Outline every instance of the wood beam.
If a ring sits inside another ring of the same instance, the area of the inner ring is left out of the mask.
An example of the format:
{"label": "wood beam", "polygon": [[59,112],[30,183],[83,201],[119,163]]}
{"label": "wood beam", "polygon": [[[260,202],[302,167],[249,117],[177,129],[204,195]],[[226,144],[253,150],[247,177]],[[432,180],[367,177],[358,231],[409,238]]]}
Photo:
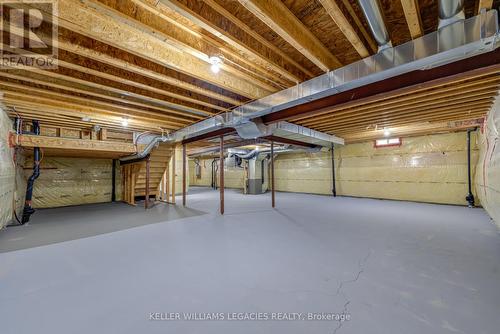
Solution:
{"label": "wood beam", "polygon": [[328,14],[336,24],[351,44],[362,58],[364,58],[370,55],[369,50],[365,46],[358,34],[344,14],[340,8],[335,0],[318,0],[322,5]]}
{"label": "wood beam", "polygon": [[217,137],[221,135],[229,134],[235,132],[235,128],[222,128],[210,132],[193,137],[182,140],[182,144],[187,144],[206,139],[209,139]]}
{"label": "wood beam", "polygon": [[471,78],[472,73],[479,76],[488,73],[497,73],[500,69],[500,48],[496,50],[440,66],[429,69],[413,71],[342,92],[306,103],[288,108],[263,116],[262,119],[265,124],[269,124],[283,120],[289,120],[295,118],[310,116],[320,113],[326,108],[332,108],[337,106],[348,105],[354,102],[358,103],[371,102],[378,98],[382,99],[389,94],[403,94],[417,90],[444,82],[450,83],[457,78]]}
{"label": "wood beam", "polygon": [[108,44],[128,52],[202,80],[249,98],[259,98],[267,95],[271,92],[245,80],[240,79],[224,71],[219,72],[216,76],[210,71],[210,64],[206,54],[206,61],[185,53],[178,47],[178,43],[167,36],[154,33],[146,26],[110,8],[91,0],[66,0],[59,3],[58,24],[62,27]]}
{"label": "wood beam", "polygon": [[281,137],[273,135],[268,135],[270,136],[265,136],[261,138],[272,142],[275,142],[297,146],[310,148],[314,148],[317,146],[316,145],[309,143],[304,142],[297,140]]}
{"label": "wood beam", "polygon": [[361,33],[368,45],[372,53],[376,53],[378,50],[378,45],[374,39],[371,33],[367,31],[367,30],[361,21],[351,4],[352,0],[341,0],[343,7],[347,10],[354,22],[357,28]]}
{"label": "wood beam", "polygon": [[294,47],[317,66],[325,72],[343,66],[340,62],[320,41],[281,1],[255,0],[239,0],[240,3],[285,40]]}
{"label": "wood beam", "polygon": [[37,96],[36,98],[32,98],[30,94],[26,94],[12,91],[4,91],[4,100],[7,105],[12,106],[18,106],[31,108],[35,108],[39,107],[46,110],[53,110],[53,113],[61,113],[69,116],[73,116],[81,118],[87,116],[91,118],[100,119],[121,123],[124,116],[129,116],[129,123],[140,124],[156,124],[157,129],[177,129],[181,126],[161,117],[144,116],[130,112],[118,112],[110,111],[106,109],[77,103],[64,102],[46,97]]}
{"label": "wood beam", "polygon": [[401,3],[407,23],[412,39],[413,39],[423,36],[423,27],[419,9],[418,2],[417,0],[401,0]]}
{"label": "wood beam", "polygon": [[407,106],[413,106],[419,103],[425,102],[438,103],[440,99],[445,99],[454,96],[460,95],[464,92],[470,93],[479,91],[499,89],[500,81],[500,77],[496,76],[492,76],[471,81],[467,81],[462,83],[452,84],[442,87],[432,87],[417,93],[412,93],[402,96],[397,96],[393,98],[389,96],[384,100],[379,100],[375,102],[357,105],[350,107],[346,107],[332,108],[327,114],[326,112],[316,116],[298,119],[296,122],[305,126],[312,126],[332,118],[352,113],[358,114],[373,111],[379,111],[382,107],[384,111]]}
{"label": "wood beam", "polygon": [[[231,46],[214,37],[209,34],[204,34],[202,39],[197,28],[195,33],[191,30],[194,26],[185,22],[177,22],[180,18],[171,19],[164,13],[169,12],[170,16],[175,13],[156,1],[147,5],[147,0],[128,2],[125,6],[122,0],[97,0],[106,6],[148,27],[151,32],[156,35],[165,36],[170,39],[170,43],[174,44],[185,53],[200,59],[205,62],[209,56],[219,53],[228,61],[223,62],[221,69],[238,77],[245,78],[255,84],[260,86],[265,89],[269,89],[273,91],[280,87],[287,87],[298,79],[294,79],[291,83],[287,77],[290,77],[290,73],[281,68],[270,66],[268,60],[262,57],[258,58],[256,54],[248,54],[244,55],[238,52]],[[262,62],[267,63],[268,71],[262,66]],[[276,70],[280,71],[282,75],[276,75]]]}
{"label": "wood beam", "polygon": [[[41,85],[52,88],[55,90],[62,90],[74,93],[83,94],[111,101],[117,102],[121,104],[133,105],[138,107],[151,109],[168,114],[171,109],[160,107],[155,104],[146,103],[138,101],[129,97],[123,98],[109,92],[102,92],[98,90],[86,89],[82,89],[80,85],[68,85],[66,82],[58,80],[52,80],[48,77],[40,80],[39,77],[30,75],[31,73],[27,72],[25,76],[17,74],[8,73],[5,71],[0,71],[0,77],[5,78],[12,79],[20,82],[24,82],[32,84]],[[199,120],[204,117],[196,114],[192,114],[188,117],[193,119],[193,121]],[[173,119],[179,119],[184,120],[187,118],[178,115],[178,111],[174,111]]]}
{"label": "wood beam", "polygon": [[[131,0],[136,4],[141,6],[161,17],[171,23],[183,29],[189,34],[199,37],[199,28],[193,29],[189,26],[177,21],[172,12],[175,12],[212,35],[206,34],[202,37],[211,45],[217,48],[222,52],[253,68],[257,71],[271,80],[276,80],[276,75],[294,83],[300,82],[303,78],[296,76],[301,73],[295,69],[291,71],[283,66],[283,59],[279,59],[280,57],[273,56],[262,50],[262,46],[259,48],[244,44],[242,40],[232,35],[233,29],[226,24],[228,17],[217,12],[213,6],[223,10],[224,9],[213,0],[202,1],[212,8],[203,7],[203,11],[199,10],[201,3],[196,1],[185,3],[173,0]],[[212,22],[207,16],[214,17]],[[283,84],[284,80],[278,80]],[[247,60],[249,57],[251,61]]]}
{"label": "wood beam", "polygon": [[[188,112],[184,110],[180,110],[174,109],[174,106],[168,102],[150,95],[138,94],[126,89],[116,88],[112,86],[102,85],[87,77],[80,78],[71,76],[79,73],[77,72],[65,71],[65,68],[61,67],[56,70],[49,71],[28,66],[24,67],[19,67],[23,70],[3,70],[9,73],[21,73],[21,75],[25,75],[28,77],[44,78],[42,80],[59,81],[63,80],[70,88],[75,83],[86,89],[92,89],[92,91],[100,91],[106,93],[116,94],[122,96],[133,98],[140,100],[165,106],[170,113],[186,116]],[[191,113],[189,113],[189,117],[202,118],[203,116]],[[36,74],[36,76],[32,76],[27,74],[23,74],[26,71]]]}
{"label": "wood beam", "polygon": [[374,115],[377,116],[384,115],[403,110],[413,111],[418,112],[420,109],[432,107],[445,107],[455,105],[462,103],[465,105],[469,102],[481,99],[491,98],[497,94],[498,90],[498,86],[487,89],[482,89],[475,91],[460,94],[460,90],[456,95],[446,97],[442,97],[438,99],[425,99],[413,101],[412,103],[407,103],[395,104],[392,106],[382,108],[375,105],[369,109],[357,108],[335,112],[332,113],[329,118],[321,120],[317,122],[296,122],[301,125],[309,127],[321,127],[323,124],[331,122],[343,122],[350,123],[359,119]]}
{"label": "wood beam", "polygon": [[[311,71],[307,69],[286,53],[284,52],[259,34],[251,27],[239,19],[230,12],[213,0],[205,0],[203,1],[227,19],[231,21],[237,27],[245,32],[252,37],[257,41],[280,56],[285,60],[300,70],[308,76],[313,77],[315,76]],[[221,30],[219,31],[225,38],[224,29],[218,28]],[[234,38],[235,42],[237,42],[238,38]]]}
{"label": "wood beam", "polygon": [[[89,59],[93,59],[102,63],[143,76],[144,77],[185,90],[234,105],[238,105],[242,102],[224,94],[222,94],[210,90],[170,76],[165,73],[161,73],[129,61],[120,57],[124,57],[123,53],[117,54],[116,52],[111,55],[100,50],[94,49],[83,45],[82,37],[78,40],[80,44],[71,43],[68,39],[72,38],[76,38],[70,31],[66,30],[64,36],[58,42],[58,47],[63,50],[82,56]],[[157,71],[164,70],[164,67],[157,67]],[[92,40],[87,38],[84,40],[90,44]],[[150,66],[158,66],[158,64],[149,63]]]}
{"label": "wood beam", "polygon": [[81,139],[54,137],[35,135],[15,135],[14,140],[15,144],[22,147],[29,148],[39,147],[45,149],[71,150],[81,152],[89,152],[108,153],[112,156],[125,156],[133,154],[136,152],[136,148],[134,144],[130,143],[117,142]]}
{"label": "wood beam", "polygon": [[488,10],[492,9],[493,4],[493,0],[477,0],[477,10],[476,15],[478,15],[480,13],[481,9],[485,9]]}

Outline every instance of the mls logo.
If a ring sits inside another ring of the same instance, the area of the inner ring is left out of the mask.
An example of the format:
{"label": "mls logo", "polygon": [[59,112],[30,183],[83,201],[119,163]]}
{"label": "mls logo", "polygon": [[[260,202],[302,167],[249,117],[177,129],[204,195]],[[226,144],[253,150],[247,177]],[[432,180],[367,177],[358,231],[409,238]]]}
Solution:
{"label": "mls logo", "polygon": [[34,67],[53,69],[57,67],[57,37],[58,32],[57,19],[58,15],[57,6],[57,0],[0,0],[0,12],[2,19],[0,23],[0,68],[12,68],[29,66]]}

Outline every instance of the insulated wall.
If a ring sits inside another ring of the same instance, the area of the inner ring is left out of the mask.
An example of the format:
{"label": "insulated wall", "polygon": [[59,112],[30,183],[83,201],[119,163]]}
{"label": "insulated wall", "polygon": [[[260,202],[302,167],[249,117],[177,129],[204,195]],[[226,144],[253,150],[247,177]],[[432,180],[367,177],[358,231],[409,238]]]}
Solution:
{"label": "insulated wall", "polygon": [[[106,159],[75,158],[63,157],[43,157],[40,166],[40,175],[34,184],[33,203],[33,208],[43,208],[105,202],[111,202],[112,180],[112,159]],[[121,200],[121,185],[120,170],[117,166],[116,171],[116,199]],[[25,163],[25,174],[28,178],[32,171],[33,160],[30,156]]]}
{"label": "insulated wall", "polygon": [[9,132],[12,128],[12,123],[2,108],[0,108],[0,229],[6,225],[12,219],[12,211],[14,191],[15,175],[15,169],[12,156],[12,150],[9,146]]}
{"label": "insulated wall", "polygon": [[[466,205],[467,188],[466,132],[452,133],[406,138],[402,138],[402,145],[397,147],[375,148],[373,142],[356,143],[343,146],[336,146],[335,155],[336,186],[338,195],[415,201]],[[301,153],[281,154],[276,158],[275,173],[276,190],[322,194],[332,194],[331,153],[323,151],[315,154]],[[472,166],[475,167],[478,157],[478,148],[474,145],[472,153]],[[474,137],[472,143],[476,142]]]}
{"label": "insulated wall", "polygon": [[[194,159],[190,159],[189,163],[189,167],[190,185],[199,186],[211,186],[212,176],[211,178],[212,164],[213,159],[204,158],[206,159],[200,159],[195,162]],[[244,171],[242,167],[235,166],[234,159],[225,159],[224,174],[224,184],[226,188],[234,188],[243,189],[244,185]],[[201,178],[198,178],[195,173],[195,166],[197,162],[200,166],[201,170]],[[219,174],[217,171],[217,186],[219,183]],[[217,161],[217,167],[218,165],[218,159]]]}
{"label": "insulated wall", "polygon": [[[0,106],[0,229],[6,226],[13,218],[13,208],[15,208],[18,216],[20,216],[22,211],[24,200],[26,186],[26,182],[20,166],[24,160],[23,150],[19,149],[14,152],[14,149],[9,146],[9,131],[12,130],[12,122],[4,111],[3,106]],[[16,164],[13,163],[15,158]]]}
{"label": "insulated wall", "polygon": [[477,191],[477,195],[482,205],[500,228],[500,142],[499,138],[500,124],[500,101],[498,97],[489,113],[487,119],[478,139],[480,151],[475,180]]}

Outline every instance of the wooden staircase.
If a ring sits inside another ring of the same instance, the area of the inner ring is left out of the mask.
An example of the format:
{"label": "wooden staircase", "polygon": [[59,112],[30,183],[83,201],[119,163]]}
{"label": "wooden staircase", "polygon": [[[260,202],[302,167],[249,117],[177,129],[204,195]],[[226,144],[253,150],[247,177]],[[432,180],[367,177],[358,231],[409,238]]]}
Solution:
{"label": "wooden staircase", "polygon": [[[169,170],[170,160],[175,161],[175,147],[171,144],[164,143],[160,143],[157,147],[152,150],[149,157],[149,197],[154,196],[159,200],[164,200],[168,201],[169,187]],[[147,159],[139,162],[127,164],[122,166],[123,189],[123,201],[131,205],[135,205],[135,198],[140,196],[145,198],[147,189],[147,175],[148,171],[147,164]],[[173,162],[172,170],[175,170],[175,162]]]}

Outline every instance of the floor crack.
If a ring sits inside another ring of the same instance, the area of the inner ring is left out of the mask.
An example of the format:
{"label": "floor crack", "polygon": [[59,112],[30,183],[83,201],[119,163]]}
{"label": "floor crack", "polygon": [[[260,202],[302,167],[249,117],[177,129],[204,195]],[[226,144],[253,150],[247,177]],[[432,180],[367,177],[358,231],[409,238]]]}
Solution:
{"label": "floor crack", "polygon": [[[370,251],[365,257],[361,258],[358,262],[358,266],[359,270],[353,279],[342,281],[339,284],[336,295],[342,295],[342,296],[346,301],[342,312],[343,316],[348,314],[348,306],[351,302],[350,300],[345,294],[342,290],[345,284],[354,283],[359,279],[361,275],[364,271],[364,267],[369,259],[373,252],[373,250],[370,250]],[[342,326],[344,321],[339,321],[338,325],[335,329],[333,333],[334,334],[335,334],[339,331]]]}

